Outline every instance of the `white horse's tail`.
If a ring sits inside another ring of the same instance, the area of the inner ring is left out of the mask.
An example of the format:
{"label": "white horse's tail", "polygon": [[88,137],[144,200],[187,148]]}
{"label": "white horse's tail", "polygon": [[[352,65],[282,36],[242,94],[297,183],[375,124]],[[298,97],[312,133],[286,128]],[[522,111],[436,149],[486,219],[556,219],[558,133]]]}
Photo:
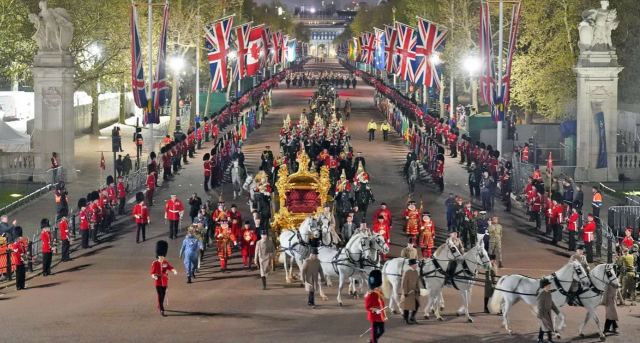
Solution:
{"label": "white horse's tail", "polygon": [[499,288],[501,289],[503,281],[505,277],[506,276],[504,276],[500,278],[495,287],[496,287],[491,298],[490,298],[488,306],[489,311],[493,314],[497,314],[500,313],[501,309],[501,305],[503,301],[504,295],[503,297],[503,293]]}

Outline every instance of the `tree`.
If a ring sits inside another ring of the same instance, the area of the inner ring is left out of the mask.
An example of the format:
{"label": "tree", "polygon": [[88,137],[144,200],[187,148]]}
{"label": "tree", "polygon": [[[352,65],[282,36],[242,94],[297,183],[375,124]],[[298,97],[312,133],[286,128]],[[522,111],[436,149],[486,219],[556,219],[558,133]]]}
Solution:
{"label": "tree", "polygon": [[0,67],[0,75],[6,77],[11,81],[13,89],[17,89],[18,83],[29,78],[31,74],[30,66],[37,47],[34,40],[31,37],[35,31],[28,19],[29,8],[24,1],[16,0],[0,0]]}

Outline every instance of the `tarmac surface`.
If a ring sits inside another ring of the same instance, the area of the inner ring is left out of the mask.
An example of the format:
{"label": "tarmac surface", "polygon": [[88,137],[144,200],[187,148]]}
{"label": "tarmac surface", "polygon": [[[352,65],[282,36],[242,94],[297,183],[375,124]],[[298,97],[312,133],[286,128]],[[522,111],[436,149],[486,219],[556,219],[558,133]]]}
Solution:
{"label": "tarmac surface", "polygon": [[[54,266],[52,276],[33,278],[27,282],[27,290],[17,292],[12,288],[1,289],[0,306],[4,314],[0,327],[2,342],[208,342],[366,342],[369,336],[358,337],[369,327],[362,299],[352,299],[343,294],[344,306],[337,306],[336,288],[325,288],[329,301],[315,300],[319,307],[312,309],[306,305],[306,292],[297,284],[286,284],[281,266],[268,278],[268,290],[262,290],[258,272],[243,270],[239,253],[235,252],[228,273],[221,273],[214,249],[207,250],[200,273],[193,284],[187,284],[183,265],[177,256],[184,232],[170,244],[168,260],[178,269],[178,276],[171,276],[168,292],[167,317],[161,317],[156,309],[156,294],[148,271],[154,257],[155,241],[168,237],[168,224],[162,219],[163,201],[174,191],[185,202],[193,192],[203,195],[201,156],[210,148],[204,148],[180,173],[174,181],[162,186],[156,194],[146,243],[135,244],[135,226],[130,218],[121,218],[116,225],[117,232],[90,249],[72,254],[74,261]],[[377,203],[369,208],[368,223],[380,202],[387,202],[393,214],[392,246],[391,256],[397,256],[406,242],[401,215],[408,197],[408,189],[402,177],[402,169],[407,150],[396,133],[386,143],[378,136],[374,142],[367,142],[366,124],[371,116],[381,122],[382,116],[373,106],[373,89],[359,81],[357,89],[338,90],[342,101],[349,97],[353,104],[352,119],[345,121],[353,140],[354,150],[363,152]],[[470,307],[475,322],[470,323],[455,314],[462,300],[454,289],[445,289],[444,321],[419,320],[420,325],[406,326],[399,315],[390,315],[382,342],[512,342],[535,341],[539,323],[525,304],[515,305],[511,319],[515,335],[509,336],[502,327],[500,317],[482,313],[483,287],[474,287]],[[499,270],[500,275],[520,273],[535,277],[549,274],[563,265],[569,256],[564,249],[553,246],[536,234],[521,212],[505,213],[501,205],[496,202],[497,212],[505,229],[503,241],[504,268]],[[251,134],[243,147],[249,172],[255,173],[264,145],[278,146],[278,132],[288,112],[295,121],[314,89],[286,89],[283,84],[274,93],[274,105],[261,128]],[[449,192],[468,196],[467,173],[455,160],[447,159],[445,170],[445,193],[439,193],[433,185],[423,182],[418,185],[414,198],[431,212],[438,227],[439,243],[446,233],[444,202]],[[574,337],[585,313],[582,308],[566,308],[567,324],[560,342],[594,342],[599,340],[592,322],[586,327],[586,338]],[[640,314],[637,307],[618,307],[621,335],[607,337],[609,342],[630,342],[640,331],[637,325]],[[321,65],[308,63],[307,70],[329,69],[344,71],[334,60]],[[245,219],[249,214],[244,197],[235,201]],[[228,207],[233,203],[230,185],[225,185],[222,190]],[[18,217],[27,217],[37,211],[36,206],[21,210]],[[604,307],[597,311],[604,324]],[[72,194],[72,204],[81,196]],[[216,201],[218,192],[209,194]]]}

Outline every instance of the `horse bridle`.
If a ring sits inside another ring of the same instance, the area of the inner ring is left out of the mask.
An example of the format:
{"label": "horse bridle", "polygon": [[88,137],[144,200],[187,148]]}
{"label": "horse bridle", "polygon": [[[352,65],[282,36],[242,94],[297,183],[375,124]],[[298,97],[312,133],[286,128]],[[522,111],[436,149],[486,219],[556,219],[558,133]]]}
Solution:
{"label": "horse bridle", "polygon": [[589,280],[590,284],[589,289],[591,290],[598,295],[604,293],[604,290],[598,289],[595,285],[591,279],[592,277],[606,285],[611,285],[614,281],[619,280],[618,276],[612,272],[612,265],[606,263],[605,268],[605,275],[607,279],[606,281],[595,276],[596,275],[589,274]]}
{"label": "horse bridle", "polygon": [[[569,295],[569,291],[565,290],[562,284],[563,283],[573,283],[574,280],[566,281],[568,280],[560,280],[557,276],[555,272],[551,274],[551,276],[554,281],[554,283],[559,292],[564,296],[568,297]],[[580,285],[581,288],[582,286],[582,282],[585,277],[588,278],[588,276],[583,276],[583,271],[582,273],[583,268],[579,265],[574,265],[573,267],[574,271],[578,276],[580,278],[576,281],[578,281]]]}

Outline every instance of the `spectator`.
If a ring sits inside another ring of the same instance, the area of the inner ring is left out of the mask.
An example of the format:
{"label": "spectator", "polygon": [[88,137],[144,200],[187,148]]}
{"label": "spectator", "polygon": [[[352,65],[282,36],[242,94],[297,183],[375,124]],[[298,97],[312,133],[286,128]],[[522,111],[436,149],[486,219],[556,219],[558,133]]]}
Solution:
{"label": "spectator", "polygon": [[0,218],[0,236],[5,237],[8,243],[9,242],[13,242],[15,237],[14,233],[14,229],[17,222],[15,219],[10,225],[8,222],[8,216],[4,215],[3,214]]}
{"label": "spectator", "polygon": [[128,176],[129,174],[132,169],[132,161],[129,154],[126,154],[123,160],[122,167],[124,176]]}
{"label": "spectator", "polygon": [[124,165],[122,157],[122,155],[118,155],[118,157],[115,163],[115,165],[117,177],[119,177],[123,175]]}

